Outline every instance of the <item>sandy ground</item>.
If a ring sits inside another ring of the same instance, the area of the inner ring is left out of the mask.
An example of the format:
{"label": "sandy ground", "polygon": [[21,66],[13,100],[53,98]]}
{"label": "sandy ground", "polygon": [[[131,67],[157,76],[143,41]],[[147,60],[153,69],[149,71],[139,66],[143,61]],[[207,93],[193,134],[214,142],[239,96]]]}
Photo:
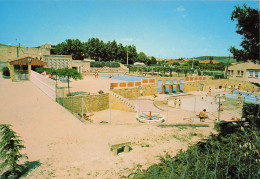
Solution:
{"label": "sandy ground", "polygon": [[[20,135],[26,147],[24,151],[29,157],[28,161],[39,161],[41,165],[29,173],[25,178],[121,178],[128,175],[138,167],[145,168],[158,161],[158,156],[163,155],[167,152],[173,156],[181,149],[185,149],[190,145],[214,132],[211,127],[201,127],[197,128],[183,127],[173,127],[163,128],[153,124],[140,124],[135,120],[136,113],[113,110],[107,110],[95,113],[93,124],[82,123],[63,108],[53,101],[29,81],[12,83],[10,80],[0,78],[0,123],[7,123],[12,125],[14,130]],[[188,117],[193,115],[192,111],[169,107],[167,107],[165,101],[157,101],[157,105],[162,110],[159,110],[166,118],[166,124],[179,123],[183,123],[183,117]],[[109,80],[102,80],[98,84],[94,83],[96,79],[90,76],[72,87],[78,92],[82,83],[86,90],[93,91],[100,88],[107,89],[107,85],[103,87],[101,84],[106,84]],[[119,142],[121,141],[132,141],[131,148],[133,149],[128,153],[121,152],[117,157],[109,150],[108,142]],[[156,101],[140,100],[140,106],[153,105]],[[107,124],[100,124],[101,121],[112,122]],[[196,136],[192,135],[196,132]],[[76,89],[78,84],[79,89]]]}

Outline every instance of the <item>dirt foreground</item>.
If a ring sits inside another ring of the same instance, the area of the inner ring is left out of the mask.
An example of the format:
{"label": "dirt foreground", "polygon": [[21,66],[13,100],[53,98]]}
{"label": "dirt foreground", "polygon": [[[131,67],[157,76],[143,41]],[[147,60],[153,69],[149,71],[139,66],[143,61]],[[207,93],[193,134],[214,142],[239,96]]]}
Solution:
{"label": "dirt foreground", "polygon": [[[53,101],[32,83],[28,81],[22,82],[11,82],[11,80],[0,78],[0,124],[7,123],[12,125],[13,130],[17,132],[21,137],[26,147],[24,151],[29,157],[28,161],[32,163],[37,163],[40,165],[24,176],[27,178],[118,178],[126,177],[138,167],[145,168],[154,163],[159,161],[157,156],[163,155],[167,152],[173,156],[180,150],[185,149],[190,145],[214,132],[211,127],[201,127],[197,128],[185,127],[169,127],[165,128],[152,124],[141,124],[136,121],[135,117],[136,113],[117,111],[112,109],[112,124],[103,124],[97,123],[103,120],[109,122],[109,110],[99,112],[95,114],[96,123],[92,124],[83,124],[66,110]],[[130,152],[126,153],[122,152],[117,156],[113,156],[108,145],[109,142],[132,141]],[[175,123],[182,122],[183,115],[191,114],[193,113],[179,109],[172,109],[167,112],[168,119],[167,123]],[[166,111],[162,111],[163,115],[166,115]]]}

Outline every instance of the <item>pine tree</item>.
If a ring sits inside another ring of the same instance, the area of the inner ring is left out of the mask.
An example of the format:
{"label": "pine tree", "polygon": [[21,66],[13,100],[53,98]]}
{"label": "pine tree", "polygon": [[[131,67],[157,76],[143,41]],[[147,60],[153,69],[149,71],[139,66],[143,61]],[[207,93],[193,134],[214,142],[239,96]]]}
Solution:
{"label": "pine tree", "polygon": [[23,141],[18,138],[20,138],[10,127],[12,126],[9,124],[0,124],[0,135],[1,139],[0,144],[0,158],[2,163],[0,163],[0,171],[7,169],[6,173],[5,171],[5,176],[19,176],[21,173],[22,167],[18,163],[20,159],[24,158],[28,158],[26,154],[22,154],[20,151],[26,147],[23,145]]}

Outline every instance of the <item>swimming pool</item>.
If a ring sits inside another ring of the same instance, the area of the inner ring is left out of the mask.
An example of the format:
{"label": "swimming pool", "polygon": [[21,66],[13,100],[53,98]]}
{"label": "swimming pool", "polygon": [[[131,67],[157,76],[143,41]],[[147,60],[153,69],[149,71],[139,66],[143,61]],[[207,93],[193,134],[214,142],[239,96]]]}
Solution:
{"label": "swimming pool", "polygon": [[[260,96],[249,93],[241,92],[235,92],[232,94],[231,94],[227,92],[226,93],[222,93],[224,94],[228,97],[226,98],[237,99],[238,99],[238,94],[241,93],[243,95],[244,99],[245,102],[258,103],[256,102],[260,103]],[[258,101],[256,101],[256,96],[258,97]]]}
{"label": "swimming pool", "polygon": [[[124,74],[120,75],[114,74],[115,75],[111,75],[112,80],[113,79],[115,79],[125,81],[129,81],[133,82],[137,81],[141,81],[143,77],[144,78],[148,79],[151,77],[146,77],[140,76],[130,75]],[[104,77],[109,78],[110,76],[110,75],[100,75],[100,77]]]}

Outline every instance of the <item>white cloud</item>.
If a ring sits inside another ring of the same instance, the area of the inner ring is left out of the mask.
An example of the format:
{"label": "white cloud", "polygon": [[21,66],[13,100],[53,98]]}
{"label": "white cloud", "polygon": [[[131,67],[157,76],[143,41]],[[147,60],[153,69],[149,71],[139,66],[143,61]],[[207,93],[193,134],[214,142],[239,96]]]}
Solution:
{"label": "white cloud", "polygon": [[177,9],[177,11],[182,12],[187,10],[183,7],[183,6],[179,6]]}
{"label": "white cloud", "polygon": [[134,40],[131,38],[124,38],[120,40],[124,41],[128,41],[129,42]]}

